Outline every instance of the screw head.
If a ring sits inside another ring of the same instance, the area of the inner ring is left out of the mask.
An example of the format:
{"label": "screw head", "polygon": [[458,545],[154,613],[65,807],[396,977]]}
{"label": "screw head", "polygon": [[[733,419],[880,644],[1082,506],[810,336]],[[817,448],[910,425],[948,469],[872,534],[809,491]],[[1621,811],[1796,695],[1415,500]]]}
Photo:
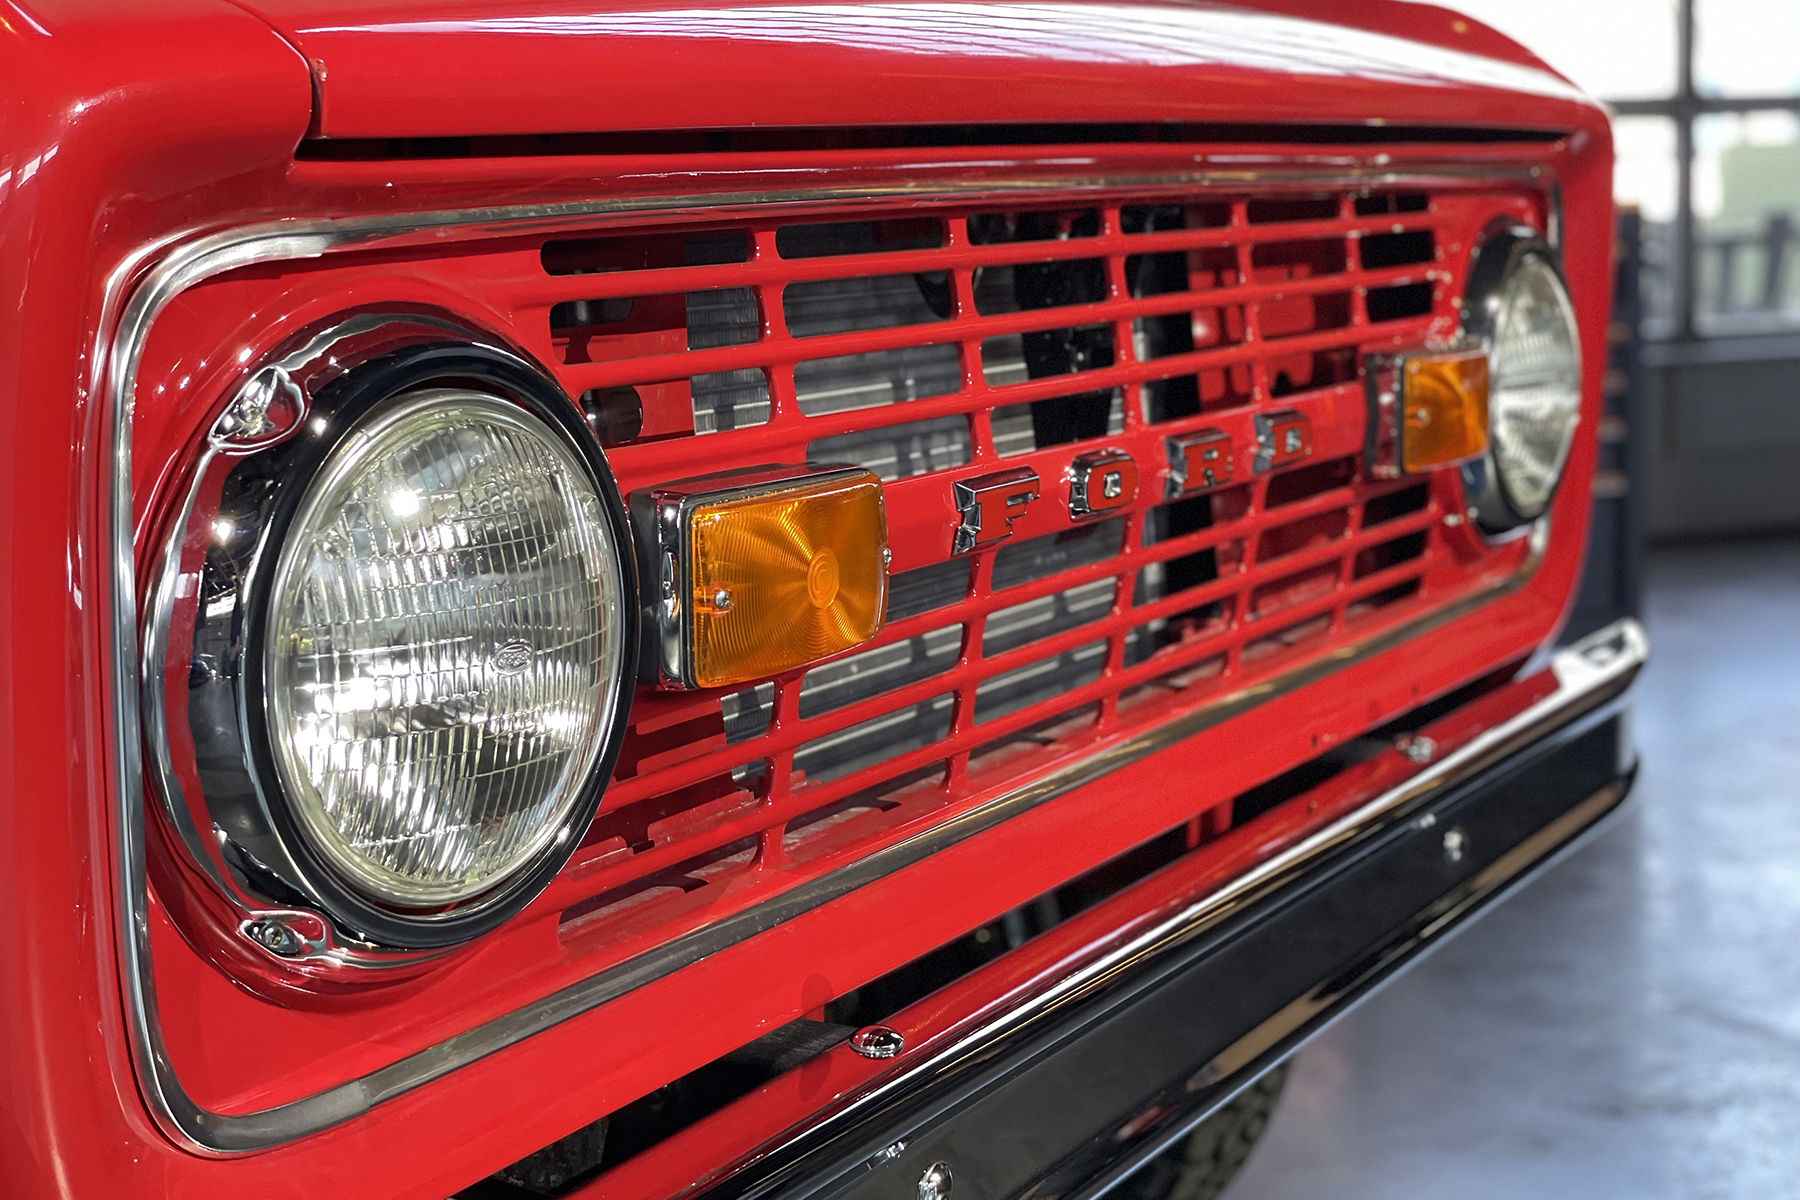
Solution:
{"label": "screw head", "polygon": [[904,1048],[904,1037],[900,1032],[889,1027],[876,1025],[858,1030],[850,1039],[850,1047],[861,1056],[872,1059],[887,1059],[898,1055]]}
{"label": "screw head", "polygon": [[1437,746],[1433,738],[1421,736],[1413,736],[1403,740],[1397,748],[1412,762],[1422,765],[1430,763],[1436,755]]}
{"label": "screw head", "polygon": [[306,946],[300,935],[282,921],[266,920],[251,923],[246,929],[247,936],[271,953],[284,958],[298,957],[305,952]]}
{"label": "screw head", "polygon": [[298,427],[307,407],[307,395],[285,369],[278,366],[268,366],[261,369],[243,385],[231,403],[214,424],[212,435],[215,442],[243,446],[265,444],[281,439]]}
{"label": "screw head", "polygon": [[928,1167],[922,1175],[917,1186],[917,1200],[947,1200],[953,1188],[953,1178],[950,1166],[947,1162],[939,1161]]}
{"label": "screw head", "polygon": [[729,611],[732,605],[732,595],[728,589],[720,588],[715,593],[713,599],[713,607],[720,612]]}

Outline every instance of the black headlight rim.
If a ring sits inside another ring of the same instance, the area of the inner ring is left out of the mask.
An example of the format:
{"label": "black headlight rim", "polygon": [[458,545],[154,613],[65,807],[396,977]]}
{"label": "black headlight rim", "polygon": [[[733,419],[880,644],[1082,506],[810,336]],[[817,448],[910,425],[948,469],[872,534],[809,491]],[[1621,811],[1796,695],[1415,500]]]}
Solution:
{"label": "black headlight rim", "polygon": [[[1539,261],[1551,271],[1566,298],[1570,294],[1560,252],[1536,229],[1502,217],[1489,224],[1472,249],[1461,314],[1462,340],[1484,347],[1491,357],[1496,339],[1499,302],[1517,271],[1529,260]],[[1480,459],[1465,465],[1459,472],[1468,516],[1486,540],[1497,543],[1523,537],[1548,516],[1566,475],[1567,452],[1541,506],[1518,504],[1494,458],[1491,406],[1489,447]],[[1579,351],[1579,327],[1575,328],[1576,342]]]}

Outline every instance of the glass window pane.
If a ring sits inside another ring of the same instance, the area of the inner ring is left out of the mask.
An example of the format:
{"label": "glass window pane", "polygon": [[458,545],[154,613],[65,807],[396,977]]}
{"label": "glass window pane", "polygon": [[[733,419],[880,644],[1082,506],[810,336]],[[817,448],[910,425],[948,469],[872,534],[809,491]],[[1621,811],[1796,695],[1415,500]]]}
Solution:
{"label": "glass window pane", "polygon": [[1674,235],[1678,185],[1675,126],[1672,120],[1663,117],[1627,116],[1613,119],[1616,160],[1614,180],[1615,198],[1620,205],[1638,209],[1642,217],[1640,287],[1645,337],[1663,337],[1671,331],[1674,319],[1673,292]]}
{"label": "glass window pane", "polygon": [[1443,0],[1448,5],[1515,39],[1591,94],[1608,99],[1636,99],[1672,97],[1677,87],[1676,0]]}
{"label": "glass window pane", "polygon": [[1615,197],[1620,204],[1639,208],[1646,222],[1665,223],[1673,221],[1676,213],[1678,180],[1675,129],[1672,120],[1662,117],[1626,116],[1614,118],[1613,125],[1616,157],[1614,181]]}
{"label": "glass window pane", "polygon": [[1699,94],[1725,96],[1788,96],[1800,91],[1800,7],[1791,0],[1697,0],[1695,14],[1695,86]]}
{"label": "glass window pane", "polygon": [[1741,334],[1800,328],[1800,264],[1795,263],[1794,237],[1800,209],[1800,117],[1782,110],[1710,115],[1696,119],[1693,188],[1696,270],[1695,307],[1697,332],[1709,334]]}

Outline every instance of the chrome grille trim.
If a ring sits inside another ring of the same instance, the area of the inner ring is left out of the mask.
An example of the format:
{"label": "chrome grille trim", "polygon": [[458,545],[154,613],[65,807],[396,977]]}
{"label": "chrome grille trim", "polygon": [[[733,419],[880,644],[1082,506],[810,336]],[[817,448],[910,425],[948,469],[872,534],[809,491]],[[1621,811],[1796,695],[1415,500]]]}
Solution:
{"label": "chrome grille trim", "polygon": [[110,689],[116,887],[123,909],[114,922],[130,1051],[147,1110],[167,1136],[194,1153],[218,1158],[254,1153],[321,1131],[836,898],[1241,712],[1434,629],[1523,584],[1540,560],[1548,524],[1534,527],[1532,556],[1518,574],[1460,602],[1237,693],[1224,696],[1182,719],[1148,730],[1048,778],[1032,781],[929,831],[619,965],[377,1071],[303,1099],[242,1115],[204,1110],[186,1093],[167,1055],[157,1019],[148,917],[132,479],[132,417],[138,369],[152,324],[175,298],[204,281],[238,268],[376,247],[395,249],[533,232],[557,232],[639,222],[845,210],[891,200],[923,206],[979,196],[995,205],[1128,189],[1140,197],[1222,187],[1437,187],[1471,183],[1555,187],[1538,166],[1420,164],[1403,171],[1239,163],[1161,175],[1003,177],[907,184],[648,197],[341,218],[291,219],[160,240],[131,254],[107,278],[91,393],[102,398],[103,461],[108,461],[104,557],[111,594],[105,685]]}

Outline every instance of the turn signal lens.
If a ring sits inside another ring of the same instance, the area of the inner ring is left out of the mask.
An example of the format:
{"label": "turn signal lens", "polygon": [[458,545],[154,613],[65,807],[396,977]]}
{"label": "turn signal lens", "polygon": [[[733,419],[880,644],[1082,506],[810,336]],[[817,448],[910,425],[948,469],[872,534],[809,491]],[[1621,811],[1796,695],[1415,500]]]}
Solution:
{"label": "turn signal lens", "polygon": [[1489,364],[1486,353],[1480,350],[1410,357],[1405,360],[1401,398],[1400,466],[1407,474],[1470,460],[1484,454],[1488,445]]}
{"label": "turn signal lens", "polygon": [[861,470],[811,482],[700,501],[690,510],[689,546],[693,683],[702,689],[767,678],[865,643],[882,628],[887,584],[887,535],[880,483],[874,474]]}

